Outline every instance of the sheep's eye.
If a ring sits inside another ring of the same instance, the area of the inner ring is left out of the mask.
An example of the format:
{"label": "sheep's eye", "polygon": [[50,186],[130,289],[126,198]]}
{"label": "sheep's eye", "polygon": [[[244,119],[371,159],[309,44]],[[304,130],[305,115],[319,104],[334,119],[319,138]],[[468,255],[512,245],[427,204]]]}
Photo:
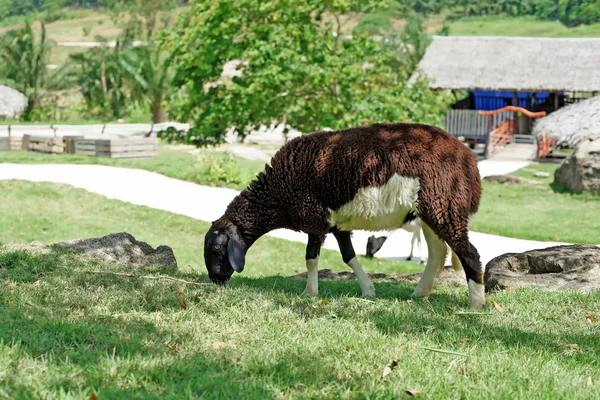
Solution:
{"label": "sheep's eye", "polygon": [[219,251],[221,249],[221,245],[216,245],[213,247],[215,251]]}

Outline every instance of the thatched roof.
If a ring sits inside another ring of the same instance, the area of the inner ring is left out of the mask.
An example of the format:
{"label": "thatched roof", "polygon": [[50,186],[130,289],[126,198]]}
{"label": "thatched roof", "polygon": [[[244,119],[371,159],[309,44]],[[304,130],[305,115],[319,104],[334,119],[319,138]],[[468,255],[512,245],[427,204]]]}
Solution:
{"label": "thatched roof", "polygon": [[437,89],[476,90],[561,91],[572,91],[589,92],[600,91],[600,38],[537,38],[515,37],[457,37],[435,36],[420,63],[421,74],[431,80],[430,87]]}
{"label": "thatched roof", "polygon": [[0,85],[0,117],[5,117],[12,118],[21,113],[26,109],[28,102],[27,97],[18,91],[6,86]]}
{"label": "thatched roof", "polygon": [[547,132],[554,140],[556,145],[567,145],[571,147],[583,139],[600,133],[600,95],[562,108],[540,119],[535,120],[532,133],[538,137]]}

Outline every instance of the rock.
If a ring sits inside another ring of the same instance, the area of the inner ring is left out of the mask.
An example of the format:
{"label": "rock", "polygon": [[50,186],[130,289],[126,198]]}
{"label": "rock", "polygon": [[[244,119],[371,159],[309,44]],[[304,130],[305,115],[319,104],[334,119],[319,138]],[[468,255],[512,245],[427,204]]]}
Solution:
{"label": "rock", "polygon": [[138,241],[129,233],[124,232],[120,233],[112,234],[99,238],[82,239],[64,242],[53,243],[52,246],[67,248],[89,255],[98,260],[118,263],[136,267],[160,266],[177,269],[177,263],[172,249],[167,246],[160,246],[154,249],[146,243]]}
{"label": "rock", "polygon": [[[436,280],[436,284],[439,282],[467,287],[467,282],[463,271],[454,271],[451,267],[447,266],[440,274]],[[402,274],[369,273],[371,274],[366,274],[372,279],[383,279],[403,282],[416,283],[420,280],[422,273]],[[329,269],[323,269],[318,271],[319,280],[351,280],[356,279],[354,272],[335,272]],[[306,272],[289,277],[293,279],[306,280],[307,278],[307,272]]]}
{"label": "rock", "polygon": [[566,188],[570,191],[576,193],[587,192],[595,194],[600,194],[600,135],[596,135],[581,140],[576,146],[572,154],[568,156],[564,159],[556,170],[554,176],[554,182]]}
{"label": "rock", "polygon": [[6,86],[0,85],[0,116],[11,118],[13,118],[22,113],[27,107],[28,101],[27,97],[20,92]]}
{"label": "rock", "polygon": [[546,178],[550,176],[550,174],[546,172],[535,172],[533,177]]}
{"label": "rock", "polygon": [[497,182],[503,184],[541,184],[542,182],[535,180],[529,179],[508,175],[491,175],[483,178],[484,181],[493,182]]}
{"label": "rock", "polygon": [[499,289],[530,287],[554,291],[563,290],[574,290],[585,291],[600,289],[600,247],[592,245],[562,245],[521,253],[501,255],[491,260],[486,266],[484,277],[486,291],[491,291]]}

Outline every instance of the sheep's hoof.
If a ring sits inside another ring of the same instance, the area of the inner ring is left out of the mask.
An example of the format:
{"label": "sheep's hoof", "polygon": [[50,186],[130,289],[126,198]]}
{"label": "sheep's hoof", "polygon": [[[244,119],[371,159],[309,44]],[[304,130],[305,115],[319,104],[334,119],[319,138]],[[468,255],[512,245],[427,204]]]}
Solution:
{"label": "sheep's hoof", "polygon": [[410,256],[406,258],[406,261],[411,261],[412,260],[412,256]]}
{"label": "sheep's hoof", "polygon": [[315,289],[307,287],[303,292],[303,295],[312,296],[318,296],[318,289]]}
{"label": "sheep's hoof", "polygon": [[424,264],[427,262],[425,260],[421,260],[420,263],[420,264]]}
{"label": "sheep's hoof", "polygon": [[375,291],[373,290],[369,291],[363,291],[362,293],[362,297],[369,298],[374,298],[375,296]]}
{"label": "sheep's hoof", "polygon": [[411,295],[411,297],[416,298],[425,298],[429,296],[429,293],[425,293],[425,292],[419,290],[415,290]]}
{"label": "sheep's hoof", "polygon": [[375,297],[375,289],[373,285],[371,283],[367,288],[363,289],[362,290],[362,296],[367,298],[371,298]]}

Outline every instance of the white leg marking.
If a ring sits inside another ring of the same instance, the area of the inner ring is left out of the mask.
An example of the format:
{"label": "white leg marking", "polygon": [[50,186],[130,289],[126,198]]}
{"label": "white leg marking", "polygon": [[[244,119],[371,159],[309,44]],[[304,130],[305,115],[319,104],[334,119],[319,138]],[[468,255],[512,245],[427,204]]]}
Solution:
{"label": "white leg marking", "polygon": [[472,280],[468,280],[469,299],[470,303],[470,308],[481,308],[486,305],[485,292],[485,288],[483,284],[479,284]]}
{"label": "white leg marking", "polygon": [[413,233],[411,240],[411,247],[409,256],[407,257],[407,261],[411,260],[413,256],[413,253],[414,243],[417,238],[417,237],[416,233]]}
{"label": "white leg marking", "polygon": [[375,297],[375,291],[374,286],[369,278],[362,268],[355,256],[348,264],[352,268],[359,283],[362,293],[363,297]]}
{"label": "white leg marking", "polygon": [[318,295],[318,256],[316,259],[312,259],[306,260],[306,265],[308,272],[307,279],[307,283],[305,291],[306,295],[314,296]]}
{"label": "white leg marking", "polygon": [[420,229],[416,232],[417,238],[417,242],[419,250],[420,263],[424,265],[427,260],[427,257],[425,257],[422,250],[421,229]]}
{"label": "white leg marking", "polygon": [[435,279],[444,264],[446,258],[447,246],[427,225],[422,223],[423,232],[428,248],[428,258],[426,266],[421,278],[413,294],[416,297],[424,297],[428,296],[433,287]]}

